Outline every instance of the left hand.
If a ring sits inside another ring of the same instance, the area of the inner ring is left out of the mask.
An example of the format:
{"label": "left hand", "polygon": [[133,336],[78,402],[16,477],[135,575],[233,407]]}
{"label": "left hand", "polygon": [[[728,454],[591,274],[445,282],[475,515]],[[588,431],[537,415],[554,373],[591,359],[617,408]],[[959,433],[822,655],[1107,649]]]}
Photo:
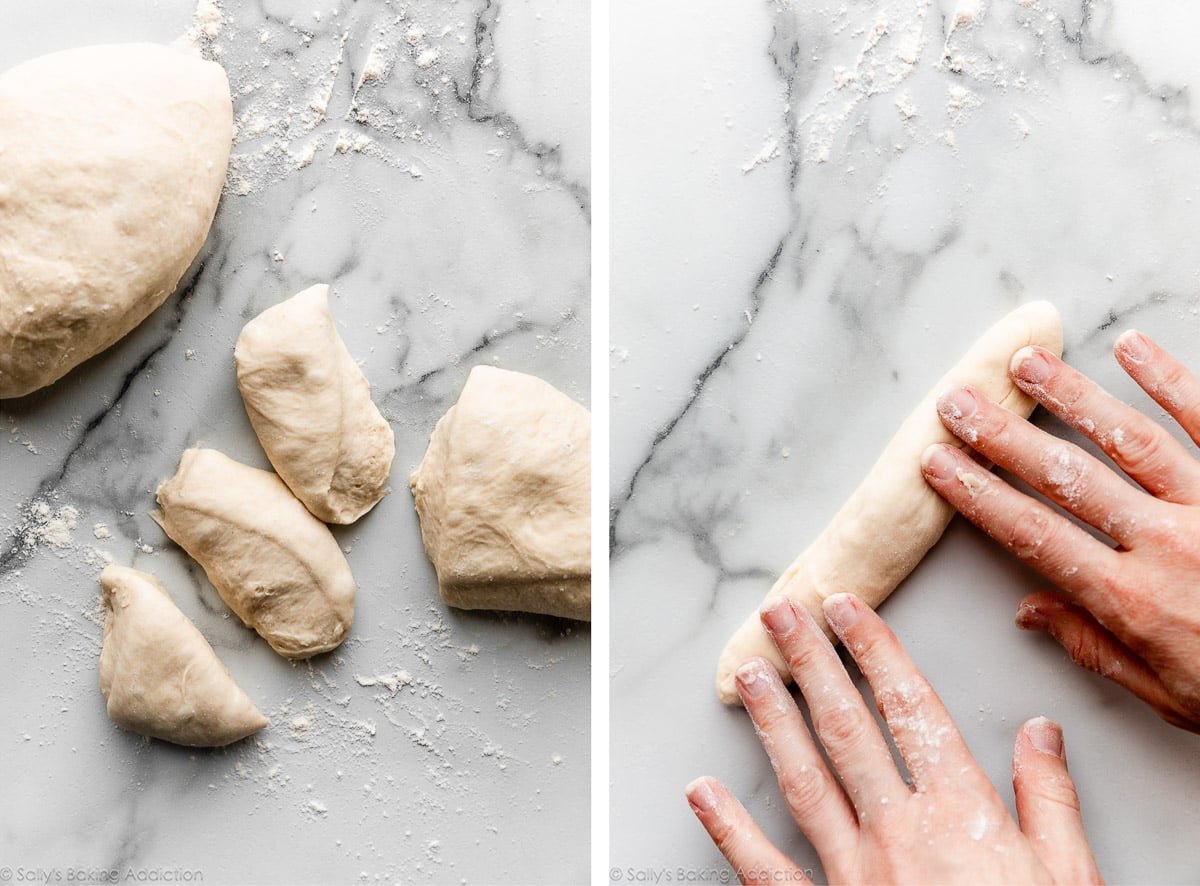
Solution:
{"label": "left hand", "polygon": [[[911,787],[900,775],[887,744],[829,641],[806,610],[783,597],[761,617],[806,699],[817,735],[833,767],[827,767],[800,713],[773,666],[759,657],[746,662],[736,672],[738,690],[772,763],[791,814],[817,850],[829,881],[841,883],[955,882],[1084,883],[1101,882],[1083,832],[1076,790],[1067,769],[1060,728],[1041,717],[1023,725],[1014,750],[1013,777],[1019,823],[1015,822],[966,745],[939,698],[880,618],[856,596],[836,593],[824,602],[825,618],[863,671],[912,778]],[[800,883],[805,873],[770,843],[742,806],[716,779],[700,778],[688,786],[688,799],[695,814],[744,883]]]}

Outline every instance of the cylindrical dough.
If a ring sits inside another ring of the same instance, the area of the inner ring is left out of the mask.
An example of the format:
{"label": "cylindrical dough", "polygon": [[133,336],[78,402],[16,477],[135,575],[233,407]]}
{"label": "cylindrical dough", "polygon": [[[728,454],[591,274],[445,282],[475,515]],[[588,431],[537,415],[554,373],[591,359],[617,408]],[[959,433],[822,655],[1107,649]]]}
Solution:
{"label": "cylindrical dough", "polygon": [[239,387],[250,421],[277,473],[310,512],[323,521],[340,524],[352,523],[383,498],[395,450],[392,430],[371,399],[369,385],[338,334],[328,307],[328,286],[319,283],[262,312],[242,329],[234,353]]}
{"label": "cylindrical dough", "polygon": [[261,635],[277,653],[289,658],[305,658],[337,647],[349,632],[354,616],[355,585],[349,566],[332,534],[293,495],[275,474],[239,463],[213,449],[195,448],[184,451],[176,474],[156,490],[161,511],[153,515],[165,532],[203,567],[211,583],[242,621]]}
{"label": "cylindrical dough", "polygon": [[197,628],[177,607],[155,576],[131,568],[109,565],[101,574],[105,620],[100,665],[100,686],[110,718],[122,728],[185,746],[214,747],[230,744],[264,728],[269,722],[234,680]]}
{"label": "cylindrical dough", "polygon": [[[930,444],[943,443],[966,447],[942,425],[936,410],[936,398],[953,384],[971,384],[984,395],[1026,418],[1037,403],[1015,387],[1007,372],[1012,355],[1023,346],[1037,345],[1061,355],[1062,348],[1061,320],[1055,307],[1046,301],[1022,305],[990,328],[937,384],[904,421],[862,483],[815,541],[797,558],[772,587],[762,605],[782,594],[805,606],[833,639],[820,608],[824,599],[834,593],[851,591],[876,608],[915,567],[944,531],[955,511],[925,482],[919,461],[923,452]],[[725,704],[739,701],[733,674],[745,660],[759,655],[770,660],[785,680],[791,679],[784,662],[762,626],[757,608],[729,640],[719,659],[716,678],[716,693]]]}
{"label": "cylindrical dough", "polygon": [[232,108],[227,78],[221,66],[186,52],[151,43],[85,47],[35,58],[0,74],[0,398],[19,397],[52,383],[135,328],[173,292],[207,236],[223,185],[232,139]]}

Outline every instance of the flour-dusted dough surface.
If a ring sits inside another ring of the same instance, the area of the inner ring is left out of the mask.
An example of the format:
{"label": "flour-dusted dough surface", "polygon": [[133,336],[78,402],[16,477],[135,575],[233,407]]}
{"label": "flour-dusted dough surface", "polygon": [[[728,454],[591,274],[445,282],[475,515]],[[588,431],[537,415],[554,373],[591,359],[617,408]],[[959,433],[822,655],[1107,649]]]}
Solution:
{"label": "flour-dusted dough surface", "polygon": [[[1007,371],[1012,354],[1025,345],[1038,345],[1061,355],[1062,331],[1058,311],[1048,302],[1031,302],[1016,309],[985,332],[907,417],[866,477],[818,538],[792,563],[767,594],[767,601],[782,594],[807,607],[819,624],[826,625],[820,606],[825,598],[836,592],[852,592],[876,608],[920,561],[941,535],[955,512],[924,480],[920,464],[921,453],[934,442],[966,447],[943,427],[936,410],[936,398],[950,385],[967,383],[1013,412],[1027,417],[1037,404],[1014,386]],[[791,679],[784,662],[761,625],[757,608],[729,640],[719,659],[716,678],[716,693],[725,704],[739,701],[733,673],[746,660],[757,655],[769,659],[785,679]]]}
{"label": "flour-dusted dough surface", "polygon": [[127,44],[80,48],[38,57],[0,74],[0,398],[19,397],[52,383],[79,364],[113,344],[140,323],[172,293],[207,236],[223,185],[232,139],[232,108],[227,78],[220,65],[158,44]]}
{"label": "flour-dusted dough surface", "polygon": [[212,449],[194,448],[184,451],[177,473],[156,490],[160,511],[154,515],[164,531],[203,567],[208,577],[225,602],[248,626],[260,634],[277,653],[289,658],[305,658],[337,647],[350,630],[354,615],[355,585],[350,568],[330,531],[301,504],[275,474],[243,465]]}
{"label": "flour-dusted dough surface", "polygon": [[425,456],[410,480],[425,547],[437,571],[440,592],[446,603],[460,608],[528,611],[584,620],[590,619],[590,511],[591,415],[585,408],[537,377],[485,366],[474,367],[457,403],[438,421]]}
{"label": "flour-dusted dough surface", "polygon": [[214,747],[233,743],[268,726],[268,721],[234,680],[197,628],[176,606],[155,576],[130,568],[110,565],[101,574],[105,620],[100,663],[100,686],[111,720],[125,729],[185,746]]}
{"label": "flour-dusted dough surface", "polygon": [[330,523],[349,524],[370,510],[384,495],[395,448],[392,430],[372,401],[368,383],[339,336],[329,310],[327,285],[315,285],[266,310],[245,326],[234,349],[238,383],[250,421],[278,475],[315,517]]}

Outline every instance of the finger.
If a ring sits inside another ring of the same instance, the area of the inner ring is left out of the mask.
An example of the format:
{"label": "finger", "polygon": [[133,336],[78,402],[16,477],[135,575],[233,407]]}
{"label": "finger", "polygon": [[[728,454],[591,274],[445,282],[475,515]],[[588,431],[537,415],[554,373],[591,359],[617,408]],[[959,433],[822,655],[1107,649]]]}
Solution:
{"label": "finger", "polygon": [[1200,500],[1200,463],[1174,438],[1151,419],[1107,393],[1085,376],[1043,348],[1027,347],[1017,352],[1012,359],[1011,372],[1016,384],[1062,420],[1094,441],[1126,473],[1148,491],[1165,500],[1192,503]]}
{"label": "finger", "polygon": [[1150,705],[1166,719],[1177,713],[1175,704],[1162,681],[1144,661],[1101,624],[1086,610],[1051,592],[1040,592],[1026,597],[1017,608],[1016,625],[1025,630],[1040,630],[1049,634],[1064,648],[1075,663],[1124,687]]}
{"label": "finger", "polygon": [[858,664],[869,682],[876,701],[918,790],[923,791],[936,782],[952,778],[958,783],[968,771],[977,775],[979,781],[991,787],[966,746],[952,718],[927,680],[907,654],[892,631],[870,607],[852,594],[834,594],[824,601],[823,608],[826,620]]}
{"label": "finger", "polygon": [[1139,519],[1154,501],[1131,486],[1097,459],[1075,446],[1061,441],[967,387],[951,389],[938,400],[937,408],[943,422],[949,430],[976,450],[1022,479],[1065,509],[1114,538],[1127,547],[1131,546],[1144,519]]}
{"label": "finger", "polygon": [[862,822],[877,815],[881,806],[896,802],[909,794],[874,719],[823,631],[804,607],[797,607],[784,596],[762,613],[762,620],[790,670],[808,705],[815,731]]}
{"label": "finger", "polygon": [[1174,418],[1197,445],[1200,445],[1200,380],[1183,365],[1145,335],[1130,329],[1119,337],[1114,348],[1115,355],[1126,372],[1161,406]]}
{"label": "finger", "polygon": [[858,824],[853,810],[841,786],[828,770],[795,702],[783,683],[774,665],[761,658],[753,658],[742,665],[735,674],[737,688],[775,771],[785,800],[797,824],[809,839],[822,857],[850,849],[856,837]]}
{"label": "finger", "polygon": [[1040,716],[1027,722],[1018,731],[1013,758],[1013,783],[1019,826],[1057,883],[1102,883],[1085,835],[1076,788],[1068,771],[1060,726]]}
{"label": "finger", "polygon": [[718,781],[706,776],[691,782],[685,790],[689,805],[716,846],[738,875],[741,882],[773,882],[772,876],[782,882],[801,882],[800,869],[771,843],[739,801]]}
{"label": "finger", "polygon": [[936,443],[922,454],[922,468],[926,478],[936,491],[969,520],[1031,567],[1072,594],[1110,628],[1123,622],[1123,615],[1113,588],[1120,555],[1047,506],[1020,493],[995,476],[982,470],[955,447]]}

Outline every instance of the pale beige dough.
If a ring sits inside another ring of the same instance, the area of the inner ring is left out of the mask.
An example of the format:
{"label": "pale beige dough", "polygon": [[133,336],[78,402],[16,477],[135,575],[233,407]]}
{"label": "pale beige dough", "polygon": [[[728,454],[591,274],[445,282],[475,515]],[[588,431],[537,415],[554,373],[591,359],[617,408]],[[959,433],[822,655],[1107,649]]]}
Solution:
{"label": "pale beige dough", "polygon": [[315,285],[263,312],[243,328],[234,351],[238,383],[249,419],[279,477],[314,515],[325,522],[343,524],[354,522],[383,498],[395,450],[392,430],[372,401],[368,383],[339,336],[328,307],[328,285]]}
{"label": "pale beige dough", "polygon": [[50,384],[79,364],[115,343],[141,322],[173,292],[207,236],[223,185],[232,139],[232,108],[227,79],[221,65],[154,43],[86,47],[41,56],[0,74],[0,398],[19,397]]}
{"label": "pale beige dough", "polygon": [[[824,599],[836,592],[852,592],[876,608],[920,561],[941,535],[955,512],[924,480],[919,459],[930,444],[943,443],[966,447],[942,425],[936,410],[936,397],[953,384],[971,384],[984,395],[1026,418],[1037,404],[1015,387],[1007,372],[1012,355],[1025,345],[1038,345],[1060,355],[1062,350],[1061,320],[1055,307],[1047,302],[1034,302],[1021,306],[991,327],[932,389],[900,427],[862,483],[815,541],[790,565],[769,592],[762,606],[782,594],[805,606],[833,640],[820,608]],[[716,677],[716,693],[725,704],[739,702],[733,674],[745,660],[759,655],[770,660],[785,680],[790,679],[785,663],[761,625],[757,608],[729,640],[719,658]]]}
{"label": "pale beige dough", "polygon": [[235,681],[197,628],[176,606],[155,576],[130,568],[110,565],[101,574],[105,620],[100,663],[100,686],[111,720],[125,729],[185,746],[214,747],[233,743],[266,727],[269,722]]}
{"label": "pale beige dough", "polygon": [[437,423],[424,458],[410,480],[427,553],[436,568],[440,592],[446,603],[460,608],[527,611],[590,620],[590,509],[591,413],[552,386],[534,376],[485,366],[474,367],[458,400]]}
{"label": "pale beige dough", "polygon": [[158,513],[153,515],[168,535],[199,563],[222,598],[247,626],[258,632],[277,653],[289,658],[305,658],[334,648],[345,639],[353,622],[356,587],[348,564],[331,532],[302,505],[275,474],[243,465],[212,449],[196,448],[185,450],[175,475],[157,488]]}

